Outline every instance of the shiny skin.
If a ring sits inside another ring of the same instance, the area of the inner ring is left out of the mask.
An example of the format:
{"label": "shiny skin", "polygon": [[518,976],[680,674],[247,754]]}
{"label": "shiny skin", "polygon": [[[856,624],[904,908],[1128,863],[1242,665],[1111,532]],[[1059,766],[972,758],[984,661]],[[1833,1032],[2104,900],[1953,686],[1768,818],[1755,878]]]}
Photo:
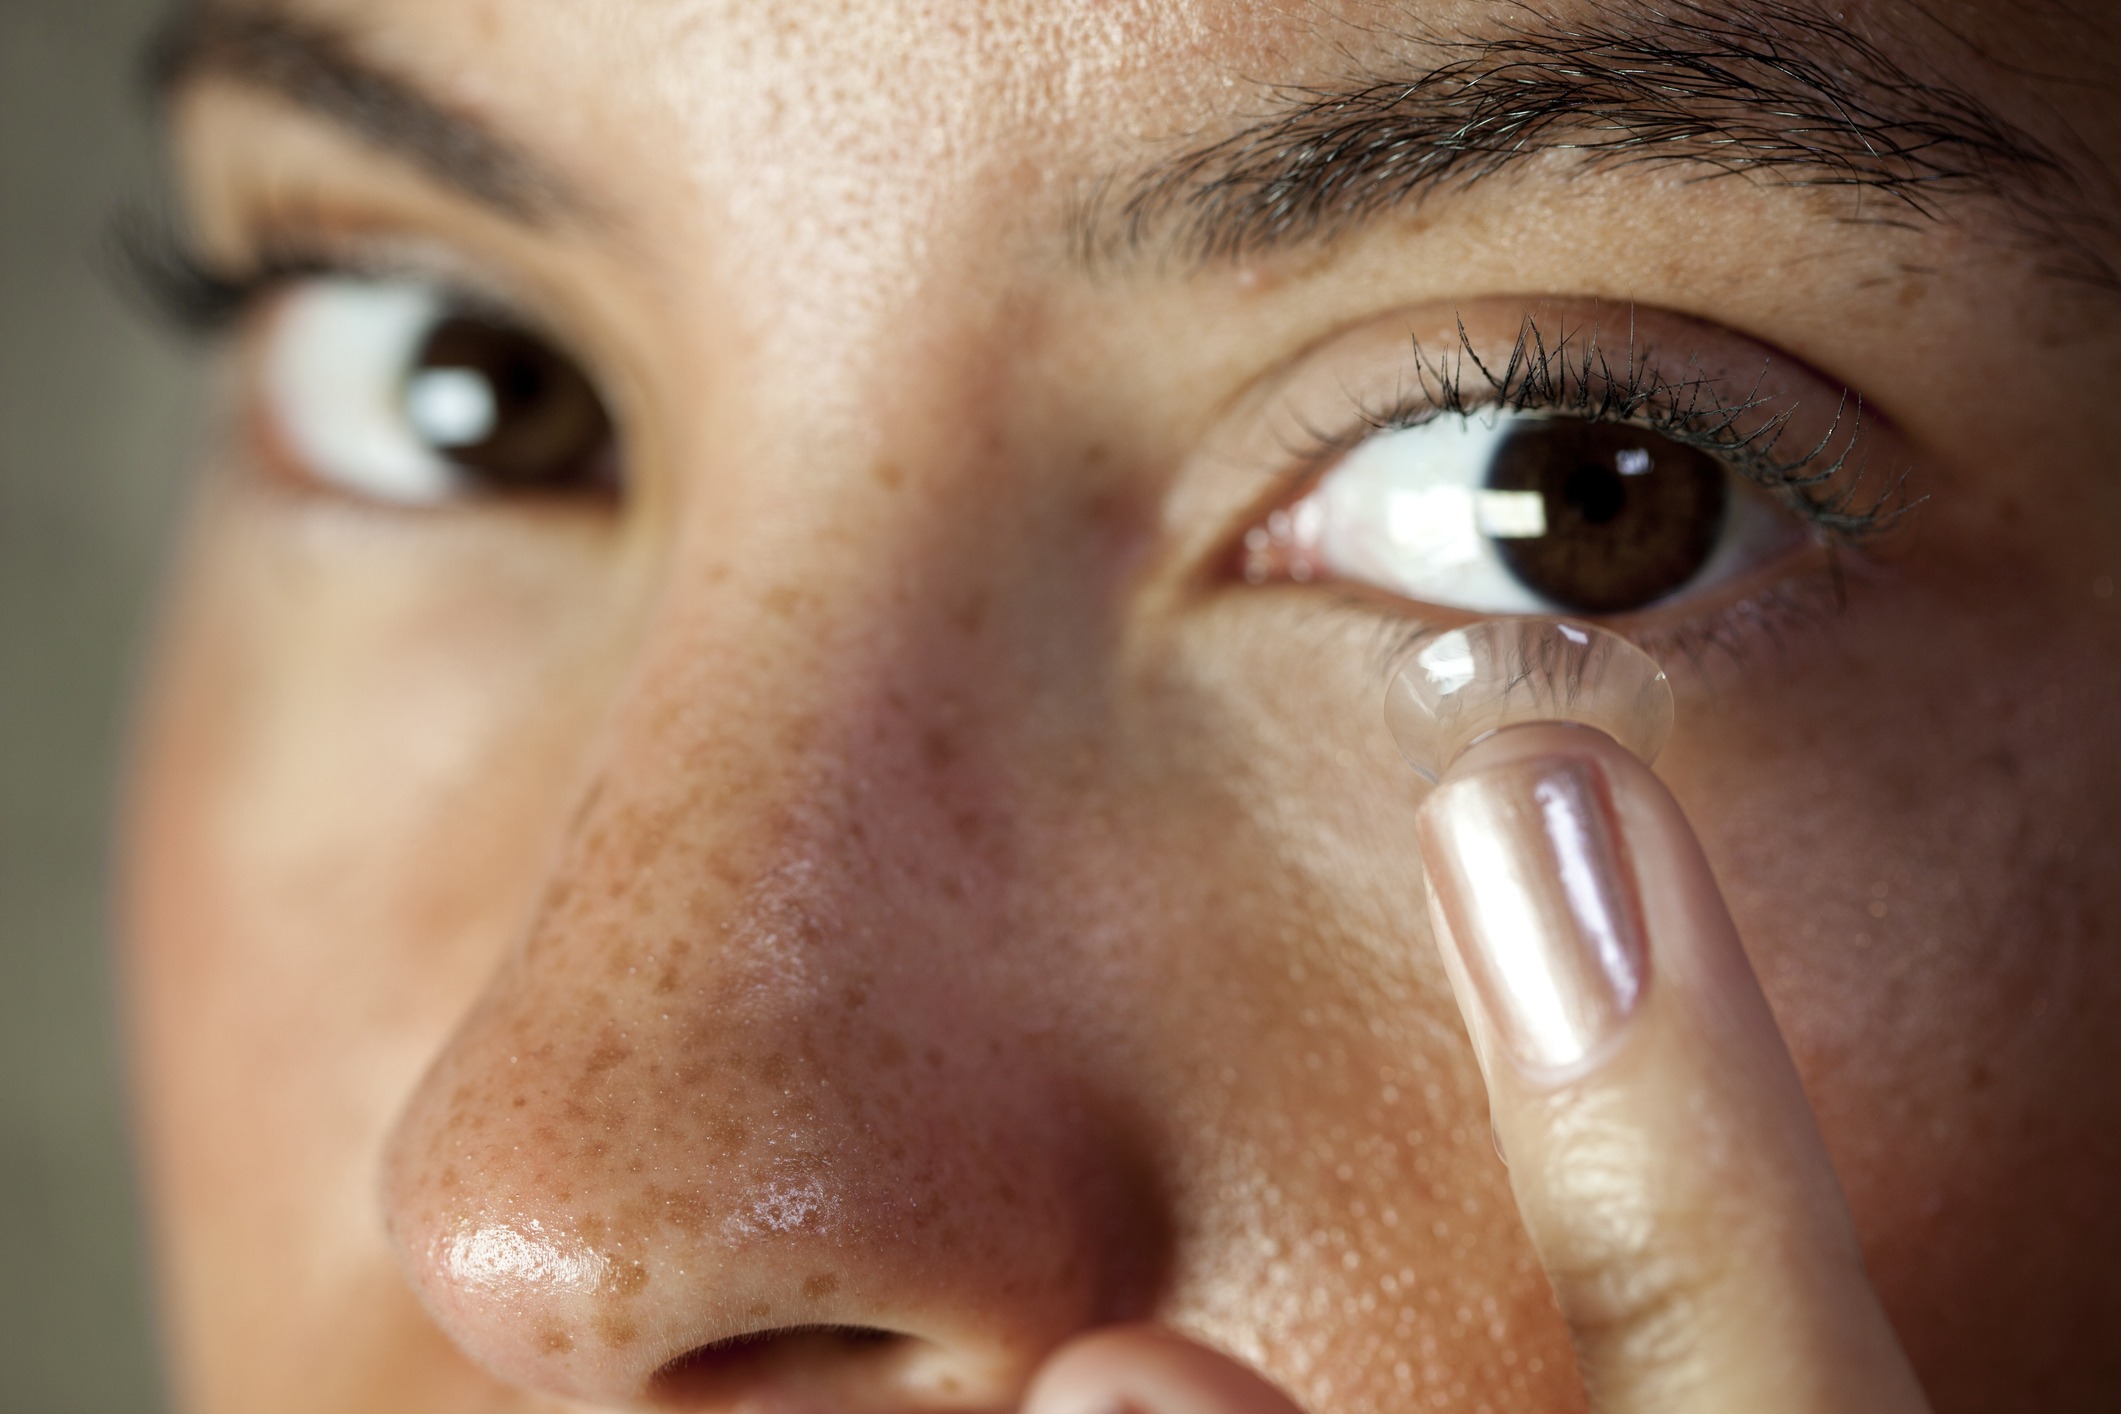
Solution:
{"label": "shiny skin", "polygon": [[[491,504],[409,514],[301,487],[234,426],[203,496],[142,728],[128,890],[138,1089],[178,1389],[204,1412],[696,1407],[1004,1408],[1065,1336],[1118,1319],[1160,1320],[1251,1360],[1316,1411],[1581,1407],[1565,1336],[1519,1230],[1455,1007],[1425,934],[1410,833],[1419,792],[1378,725],[1378,647],[1402,611],[1219,573],[1250,506],[1205,445],[1250,389],[1333,333],[1391,309],[1530,295],[1641,302],[1714,323],[1860,387],[1904,441],[1930,500],[1848,573],[1844,604],[1680,671],[1680,731],[1661,770],[1699,829],[1808,1084],[1889,1311],[1940,1409],[2089,1408],[2116,1379],[2121,959],[2117,961],[2121,520],[2114,322],[2003,244],[1825,220],[1829,199],[1733,183],[1532,173],[1305,255],[1235,267],[1086,270],[1069,258],[1068,217],[1084,185],[1248,108],[1252,76],[1328,77],[1374,35],[1378,6],[627,3],[316,2],[383,58],[520,138],[592,192],[593,222],[529,230],[477,211],[270,97],[210,84],[179,106],[176,150],[204,231],[231,246],[275,209],[440,250],[531,303],[601,381],[627,434],[634,492],[622,510]],[[2113,99],[1954,56],[1969,81],[2111,159],[2121,142]],[[688,1381],[655,1373],[703,1344],[793,1328]],[[2013,19],[2009,41],[2036,58],[2081,35]],[[1435,24],[1482,8],[1420,5]]]}

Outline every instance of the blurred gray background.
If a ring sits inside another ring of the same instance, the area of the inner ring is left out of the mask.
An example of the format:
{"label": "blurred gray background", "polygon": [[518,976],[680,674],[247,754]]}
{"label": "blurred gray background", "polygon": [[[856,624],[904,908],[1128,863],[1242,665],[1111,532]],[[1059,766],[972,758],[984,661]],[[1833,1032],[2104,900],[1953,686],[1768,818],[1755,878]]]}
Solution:
{"label": "blurred gray background", "polygon": [[106,232],[116,209],[154,193],[155,148],[148,111],[133,79],[141,40],[167,0],[0,0],[0,1414],[152,1411],[160,1407],[134,1187],[126,1163],[106,894],[109,829],[128,694],[176,518],[192,434],[197,356],[138,317],[109,273]]}

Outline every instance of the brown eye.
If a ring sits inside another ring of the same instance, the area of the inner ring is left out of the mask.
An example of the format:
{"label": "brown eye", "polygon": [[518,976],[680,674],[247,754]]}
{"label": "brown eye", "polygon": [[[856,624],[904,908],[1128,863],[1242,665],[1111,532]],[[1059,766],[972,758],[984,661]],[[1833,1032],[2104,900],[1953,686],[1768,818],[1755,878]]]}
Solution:
{"label": "brown eye", "polygon": [[1515,410],[1476,409],[1370,433],[1323,472],[1303,497],[1273,512],[1244,536],[1240,567],[1245,579],[1359,582],[1429,605],[1476,614],[1620,614],[1664,603],[1751,571],[1810,543],[1805,528],[1788,511],[1740,481],[1723,459],[1641,426]]}
{"label": "brown eye", "polygon": [[1495,536],[1495,549],[1506,568],[1530,591],[1559,608],[1589,614],[1617,613],[1649,605],[1693,581],[1710,559],[1721,539],[1729,503],[1726,469],[1711,455],[1638,427],[1556,418],[1520,420],[1508,428],[1493,451],[1485,484],[1489,491],[1535,495],[1542,512],[1527,517],[1523,529],[1534,533]]}
{"label": "brown eye", "polygon": [[258,362],[261,400],[275,436],[273,445],[306,479],[357,499],[404,505],[435,504],[482,496],[609,497],[621,488],[618,437],[604,404],[578,362],[545,337],[507,319],[472,309],[427,281],[333,276],[303,281],[277,301]]}
{"label": "brown eye", "polygon": [[421,439],[461,472],[470,489],[496,493],[528,491],[609,491],[615,489],[617,471],[612,425],[593,386],[572,362],[532,333],[465,315],[443,318],[426,337],[407,377],[403,401],[406,420]]}

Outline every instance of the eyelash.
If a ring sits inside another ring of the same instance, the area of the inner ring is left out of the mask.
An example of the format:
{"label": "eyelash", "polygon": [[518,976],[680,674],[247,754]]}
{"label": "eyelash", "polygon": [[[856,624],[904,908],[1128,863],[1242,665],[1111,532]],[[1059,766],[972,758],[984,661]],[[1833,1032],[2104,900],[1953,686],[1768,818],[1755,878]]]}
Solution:
{"label": "eyelash", "polygon": [[160,220],[129,220],[116,229],[115,250],[126,287],[142,298],[149,312],[165,325],[187,335],[210,339],[226,332],[264,297],[291,281],[333,273],[340,265],[311,250],[269,246],[239,267],[213,264],[190,239]]}
{"label": "eyelash", "polygon": [[[1295,448],[1295,479],[1313,478],[1368,436],[1492,408],[1631,423],[1718,456],[1740,477],[1777,499],[1821,531],[1828,551],[1823,574],[1805,583],[1773,587],[1725,606],[1715,614],[1660,630],[1634,629],[1628,634],[1659,659],[1687,661],[1706,679],[1710,657],[1738,660],[1763,643],[1777,647],[1789,632],[1831,618],[1844,604],[1844,550],[1869,541],[1921,502],[1906,496],[1904,474],[1878,484],[1856,458],[1865,434],[1861,399],[1845,392],[1827,431],[1795,457],[1777,453],[1795,409],[1769,410],[1755,427],[1741,426],[1748,414],[1768,409],[1770,400],[1751,396],[1729,403],[1690,359],[1683,375],[1669,378],[1640,355],[1631,337],[1617,366],[1595,334],[1585,338],[1565,328],[1550,341],[1529,314],[1500,369],[1481,358],[1462,322],[1454,352],[1435,357],[1415,345],[1416,390],[1392,403],[1358,409],[1354,431],[1332,434],[1307,430],[1308,445]],[[184,235],[165,224],[138,223],[119,231],[118,250],[131,283],[162,322],[190,336],[217,340],[273,294],[303,280],[351,274],[378,278],[412,271],[331,251],[333,243],[300,227],[259,243],[240,264],[216,264]],[[1387,620],[1385,653],[1402,656],[1437,629]],[[1375,603],[1351,598],[1346,606],[1374,619]]]}
{"label": "eyelash", "polygon": [[[144,298],[150,312],[162,323],[186,335],[211,340],[224,336],[271,296],[301,281],[331,277],[436,279],[433,273],[402,262],[388,262],[343,251],[343,243],[320,233],[315,222],[300,217],[283,222],[280,230],[259,240],[239,262],[221,263],[203,253],[189,236],[160,220],[131,221],[119,228],[116,246],[127,284]],[[457,296],[463,304],[481,306],[492,303],[467,292]]]}
{"label": "eyelash", "polygon": [[[1309,444],[1296,449],[1299,475],[1307,480],[1376,433],[1410,429],[1444,416],[1469,416],[1485,410],[1542,413],[1599,422],[1631,424],[1717,456],[1737,475],[1806,520],[1837,545],[1852,546],[1877,536],[1920,502],[1907,496],[1905,473],[1877,478],[1861,459],[1866,429],[1861,398],[1845,390],[1828,426],[1812,444],[1786,456],[1780,449],[1797,409],[1754,394],[1728,402],[1692,358],[1678,377],[1667,376],[1634,346],[1632,334],[1617,365],[1594,331],[1588,337],[1564,327],[1551,342],[1528,314],[1504,363],[1498,368],[1482,358],[1461,321],[1455,351],[1435,357],[1414,344],[1415,389],[1392,403],[1357,407],[1355,431],[1336,434],[1308,431]],[[1753,413],[1764,414],[1756,425],[1745,425]]]}
{"label": "eyelash", "polygon": [[[1686,374],[1670,379],[1639,356],[1631,338],[1618,368],[1595,334],[1582,339],[1565,327],[1551,343],[1529,315],[1499,371],[1481,358],[1462,322],[1455,357],[1432,357],[1415,345],[1418,392],[1389,407],[1358,409],[1358,433],[1312,436],[1311,445],[1299,449],[1298,467],[1316,473],[1370,435],[1491,408],[1630,423],[1720,457],[1736,473],[1845,546],[1871,538],[1919,503],[1905,497],[1905,476],[1893,476],[1880,488],[1856,459],[1864,437],[1862,402],[1846,392],[1829,427],[1812,446],[1789,458],[1776,453],[1795,409],[1772,412],[1749,431],[1738,420],[1769,405],[1755,396],[1728,404],[1690,359]],[[120,230],[119,251],[131,281],[163,322],[195,337],[220,337],[272,294],[302,280],[331,276],[405,273],[330,254],[315,237],[284,236],[262,243],[241,266],[216,265],[166,223],[139,223]],[[1844,415],[1853,424],[1842,438]],[[1468,369],[1481,386],[1468,384]]]}
{"label": "eyelash", "polygon": [[[1707,613],[1671,625],[1613,625],[1658,660],[1690,667],[1701,681],[1714,688],[1713,660],[1740,667],[1761,648],[1780,654],[1794,634],[1823,625],[1844,609],[1851,570],[1868,564],[1856,552],[1895,525],[1924,499],[1907,495],[1905,472],[1876,476],[1860,457],[1867,429],[1860,397],[1845,389],[1827,429],[1793,456],[1779,451],[1798,409],[1754,394],[1729,402],[1691,357],[1679,377],[1666,376],[1629,340],[1618,364],[1596,337],[1563,327],[1551,341],[1529,314],[1500,368],[1481,357],[1461,320],[1454,351],[1433,356],[1415,343],[1415,387],[1394,401],[1358,406],[1352,429],[1335,434],[1305,427],[1302,443],[1291,448],[1294,483],[1312,482],[1364,440],[1379,433],[1409,429],[1444,416],[1470,416],[1486,410],[1541,413],[1638,426],[1717,456],[1736,474],[1818,530],[1825,555],[1818,571],[1758,590]],[[1401,662],[1442,628],[1394,615],[1379,620],[1375,598],[1350,592],[1338,606],[1376,625],[1379,662]]]}

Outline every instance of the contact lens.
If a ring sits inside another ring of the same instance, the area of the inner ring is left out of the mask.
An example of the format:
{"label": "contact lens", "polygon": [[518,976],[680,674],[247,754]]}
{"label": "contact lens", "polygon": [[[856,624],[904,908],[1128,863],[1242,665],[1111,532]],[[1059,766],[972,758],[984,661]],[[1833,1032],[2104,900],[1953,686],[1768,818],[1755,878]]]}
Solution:
{"label": "contact lens", "polygon": [[1406,760],[1433,783],[1461,752],[1487,734],[1511,724],[1538,721],[1576,722],[1604,730],[1646,763],[1653,762],[1673,726],[1674,704],[1667,676],[1655,660],[1624,638],[1590,625],[1540,617],[1491,619],[1428,638],[1394,676],[1386,694],[1385,721]]}

